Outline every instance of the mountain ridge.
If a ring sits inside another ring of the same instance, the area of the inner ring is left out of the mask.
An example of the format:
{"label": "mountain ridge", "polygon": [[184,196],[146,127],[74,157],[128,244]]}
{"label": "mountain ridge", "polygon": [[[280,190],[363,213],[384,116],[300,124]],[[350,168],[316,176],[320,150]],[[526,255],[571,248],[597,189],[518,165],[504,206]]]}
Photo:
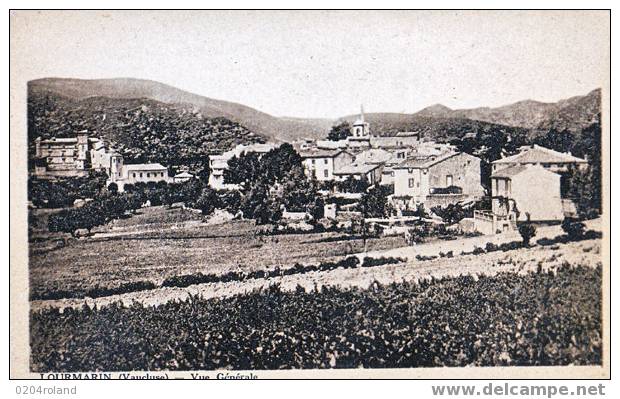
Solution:
{"label": "mountain ridge", "polygon": [[[207,118],[223,117],[242,126],[272,142],[292,141],[303,138],[325,138],[331,126],[342,121],[353,122],[359,115],[354,114],[335,119],[323,118],[276,117],[242,104],[202,96],[159,82],[145,79],[123,78],[101,79],[43,78],[28,82],[29,93],[45,93],[62,95],[77,100],[82,100],[92,97],[102,97],[120,99],[148,99],[183,108]],[[559,130],[578,131],[594,121],[600,112],[601,90],[595,89],[585,95],[575,96],[552,103],[528,99],[498,107],[480,107],[468,109],[452,109],[441,104],[432,105],[412,114],[396,113],[372,113],[366,115],[373,131],[386,136],[400,130],[422,130],[435,137],[452,135],[440,130],[446,128],[452,132],[467,132],[488,128],[482,125],[488,123],[500,128],[528,129],[534,134],[554,129]]]}

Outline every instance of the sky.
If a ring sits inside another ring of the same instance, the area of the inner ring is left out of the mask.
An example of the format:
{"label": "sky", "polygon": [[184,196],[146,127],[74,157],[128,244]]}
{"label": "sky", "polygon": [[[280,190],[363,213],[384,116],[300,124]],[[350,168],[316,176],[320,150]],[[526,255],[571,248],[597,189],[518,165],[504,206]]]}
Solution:
{"label": "sky", "polygon": [[98,78],[131,77],[155,80],[208,97],[241,103],[276,116],[334,118],[358,112],[362,103],[366,112],[414,112],[438,102],[451,108],[495,107],[527,99],[548,102],[583,94],[609,83],[609,15],[607,11],[205,11],[13,11],[11,15],[11,78],[22,82],[43,77]]}

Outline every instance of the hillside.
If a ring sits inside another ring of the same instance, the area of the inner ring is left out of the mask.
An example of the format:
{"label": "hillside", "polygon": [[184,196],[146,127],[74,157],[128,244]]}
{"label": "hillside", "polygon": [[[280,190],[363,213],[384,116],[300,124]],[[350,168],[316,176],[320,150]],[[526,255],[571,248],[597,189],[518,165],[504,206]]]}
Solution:
{"label": "hillside", "polygon": [[144,98],[132,99],[120,99],[101,97],[93,97],[74,99],[49,91],[45,91],[35,86],[29,91],[28,102],[28,131],[30,144],[37,137],[65,137],[74,136],[76,132],[85,129],[101,137],[120,151],[128,161],[135,162],[153,161],[169,165],[188,163],[203,162],[208,154],[229,149],[240,143],[264,142],[265,138],[250,131],[244,127],[223,117],[206,117],[190,106],[180,104],[172,105]]}
{"label": "hillside", "polygon": [[33,91],[58,94],[73,100],[81,100],[92,97],[104,97],[112,99],[132,99],[143,98],[171,105],[183,104],[200,113],[203,117],[210,118],[222,117],[235,122],[253,132],[275,142],[288,141],[303,137],[322,137],[326,135],[325,123],[312,123],[313,119],[304,120],[293,118],[278,118],[244,105],[236,103],[213,99],[195,94],[158,82],[147,80],[127,78],[84,80],[80,79],[44,78],[29,82],[29,90]]}
{"label": "hillside", "polygon": [[[203,121],[222,118],[231,122],[229,136],[217,129],[218,134],[201,139],[197,144],[211,150],[215,148],[226,148],[235,143],[262,140],[275,142],[292,141],[301,138],[324,138],[332,125],[344,120],[352,122],[358,118],[357,114],[343,117],[337,120],[315,118],[275,117],[240,104],[208,98],[153,81],[127,78],[90,80],[46,78],[29,82],[29,95],[40,98],[62,99],[57,103],[68,111],[76,107],[82,111],[70,113],[74,121],[67,125],[77,124],[76,115],[89,118],[86,105],[93,102],[111,111],[128,109],[140,102],[158,104],[151,109],[153,113],[176,111],[188,126],[197,121],[196,131],[203,130],[211,133],[211,127],[200,127]],[[414,114],[382,113],[366,114],[366,118],[371,124],[371,131],[380,135],[390,135],[402,130],[416,130],[422,132],[426,137],[439,140],[449,140],[480,132],[489,133],[499,131],[532,139],[552,129],[574,133],[598,121],[601,97],[600,88],[582,96],[577,96],[554,103],[549,103],[527,100],[496,108],[485,107],[472,109],[453,110],[440,104],[433,105]],[[101,129],[113,135],[109,121],[102,120],[94,124],[90,130]],[[228,128],[218,124],[218,129]],[[245,134],[238,134],[245,129]],[[170,128],[176,128],[174,124]]]}
{"label": "hillside", "polygon": [[601,93],[600,89],[595,89],[586,95],[573,97],[553,103],[547,103],[530,100],[521,101],[508,105],[495,108],[483,107],[479,108],[454,110],[439,104],[428,107],[414,114],[419,117],[459,118],[463,118],[503,125],[524,128],[541,131],[547,131],[552,128],[559,130],[568,130],[572,132],[576,132],[595,122],[597,115],[600,111]]}
{"label": "hillside", "polygon": [[[416,114],[380,113],[370,113],[365,115],[365,120],[369,122],[372,133],[387,136],[392,135],[400,131],[418,131],[426,138],[444,141],[448,141],[456,138],[460,138],[470,133],[475,134],[479,132],[484,133],[498,131],[504,132],[514,136],[519,135],[525,135],[529,133],[528,129],[506,126],[480,121],[463,118],[420,116]],[[350,115],[341,119],[353,123],[358,117],[358,115]]]}

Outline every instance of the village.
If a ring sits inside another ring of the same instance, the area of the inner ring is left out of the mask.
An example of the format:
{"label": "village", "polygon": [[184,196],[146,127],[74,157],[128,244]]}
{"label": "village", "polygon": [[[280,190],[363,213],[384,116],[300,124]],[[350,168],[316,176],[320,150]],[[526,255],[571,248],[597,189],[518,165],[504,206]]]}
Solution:
{"label": "village", "polygon": [[[572,200],[566,197],[566,177],[571,170],[587,169],[587,160],[537,145],[522,146],[517,154],[503,157],[492,163],[490,181],[485,182],[481,170],[481,159],[473,155],[458,151],[453,145],[427,140],[418,132],[400,132],[392,136],[383,136],[372,131],[362,109],[358,118],[350,128],[350,135],[340,140],[297,140],[291,144],[301,158],[306,178],[318,183],[323,198],[346,198],[350,202],[338,207],[338,201],[325,202],[322,214],[325,218],[334,220],[341,216],[355,214],[351,210],[363,194],[358,190],[350,190],[345,182],[363,182],[365,187],[380,186],[386,188],[389,211],[384,217],[371,219],[389,231],[394,226],[406,226],[422,219],[428,222],[443,224],[444,220],[430,210],[456,204],[467,209],[486,199],[489,209],[474,209],[472,215],[459,221],[458,229],[462,232],[489,235],[516,230],[519,222],[527,221],[541,225],[557,224],[567,217],[576,217],[576,210]],[[121,193],[137,184],[182,183],[198,178],[186,170],[171,175],[167,167],[158,163],[125,164],[121,154],[108,146],[98,137],[91,137],[87,131],[81,131],[73,138],[36,139],[33,176],[44,179],[85,176],[91,171],[103,172],[107,175],[106,186],[112,185]],[[225,174],[232,160],[253,153],[258,159],[277,148],[277,144],[240,144],[228,151],[210,156],[208,185],[216,191],[237,190],[240,185],[226,181]],[[284,219],[307,220],[308,213],[283,209]]]}

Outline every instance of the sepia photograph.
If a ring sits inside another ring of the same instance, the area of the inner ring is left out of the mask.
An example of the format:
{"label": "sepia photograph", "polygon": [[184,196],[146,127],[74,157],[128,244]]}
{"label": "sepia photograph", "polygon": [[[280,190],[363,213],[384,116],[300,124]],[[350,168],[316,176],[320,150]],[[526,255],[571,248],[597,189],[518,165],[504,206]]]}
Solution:
{"label": "sepia photograph", "polygon": [[200,10],[11,10],[10,14],[11,376],[24,379],[487,378],[610,378],[610,206],[610,10],[313,10]]}

